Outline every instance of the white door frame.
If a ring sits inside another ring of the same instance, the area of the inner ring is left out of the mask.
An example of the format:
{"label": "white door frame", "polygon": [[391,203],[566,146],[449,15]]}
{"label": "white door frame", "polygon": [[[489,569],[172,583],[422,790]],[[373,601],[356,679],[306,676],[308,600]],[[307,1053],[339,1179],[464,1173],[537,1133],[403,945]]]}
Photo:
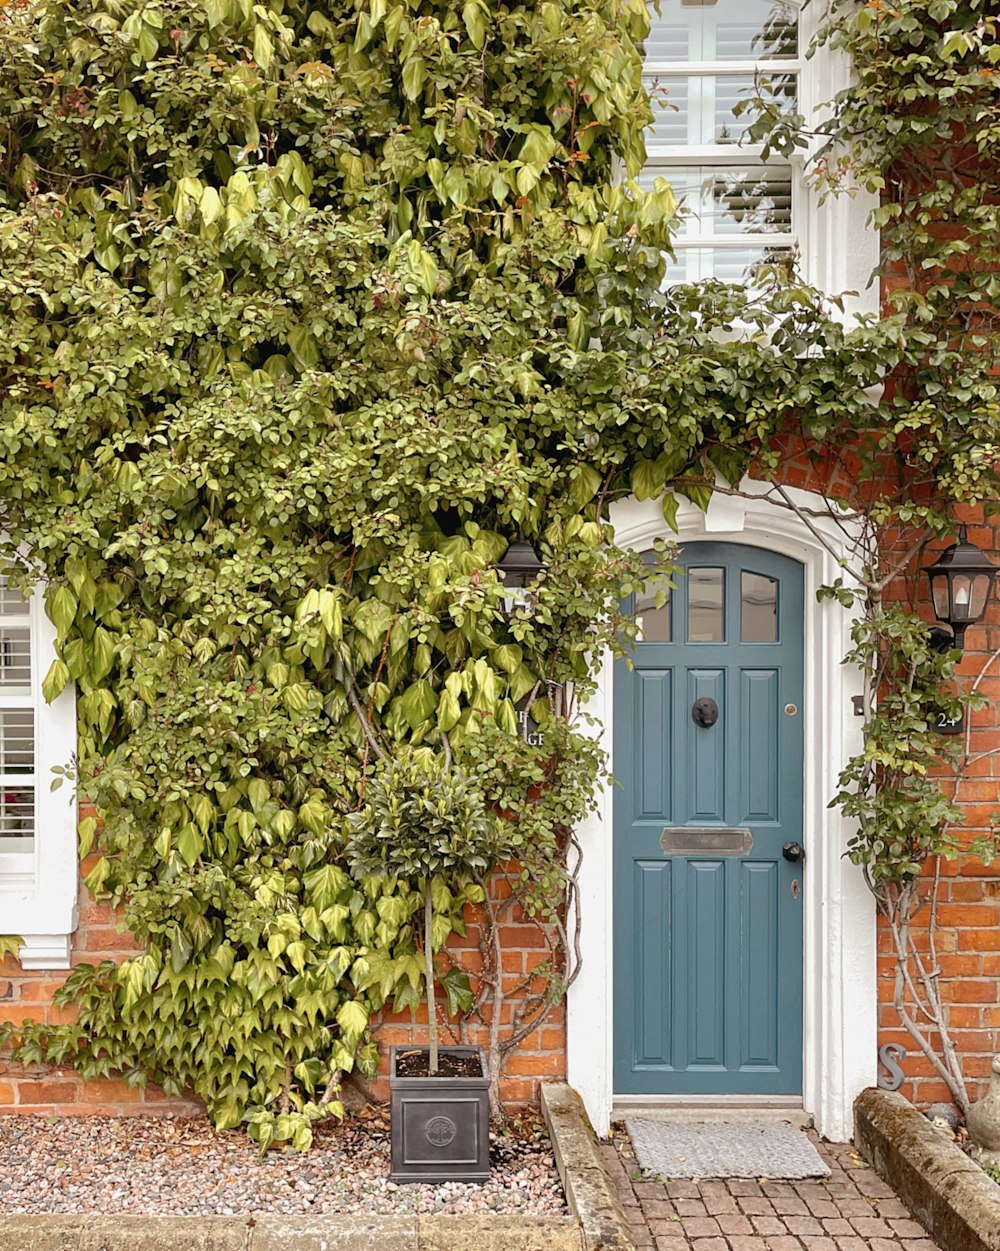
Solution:
{"label": "white door frame", "polygon": [[[792,557],[803,564],[805,580],[804,825],[807,854],[804,864],[803,1104],[821,1134],[836,1142],[851,1138],[853,1099],[876,1079],[877,1015],[875,906],[860,871],[843,857],[849,829],[839,813],[828,808],[843,763],[860,748],[861,737],[850,697],[862,691],[859,674],[841,662],[850,646],[851,615],[833,600],[817,602],[816,589],[845,575],[839,557],[850,553],[850,526],[826,510],[822,496],[785,487],[788,497],[810,510],[809,521],[775,502],[768,484],[745,480],[741,496],[714,495],[706,514],[682,500],[676,521],[682,543],[704,538],[756,546]],[[567,1077],[582,1097],[598,1134],[607,1134],[614,1093],[612,1086],[613,993],[612,978],[612,789],[606,785],[597,796],[596,809],[577,830],[584,856],[579,877],[582,968],[567,997]],[[617,543],[642,551],[658,537],[673,538],[657,502],[629,499],[611,509]],[[613,762],[613,665],[610,652],[603,657],[597,692],[586,707],[609,762]]]}

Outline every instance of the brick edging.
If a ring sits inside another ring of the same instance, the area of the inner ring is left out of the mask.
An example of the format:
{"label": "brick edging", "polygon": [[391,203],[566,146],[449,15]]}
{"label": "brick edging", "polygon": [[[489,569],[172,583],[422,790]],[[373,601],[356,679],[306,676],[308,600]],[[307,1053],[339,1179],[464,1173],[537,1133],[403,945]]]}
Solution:
{"label": "brick edging", "polygon": [[956,1144],[933,1128],[928,1120],[899,1094],[870,1087],[855,1102],[855,1145],[880,1175],[895,1190],[944,1251],[1000,1251],[1000,1189]]}
{"label": "brick edging", "polygon": [[579,1095],[567,1083],[545,1083],[540,1088],[542,1112],[548,1127],[557,1166],[571,1212],[581,1224],[586,1251],[635,1251],[627,1219],[609,1178],[600,1153],[596,1136]]}

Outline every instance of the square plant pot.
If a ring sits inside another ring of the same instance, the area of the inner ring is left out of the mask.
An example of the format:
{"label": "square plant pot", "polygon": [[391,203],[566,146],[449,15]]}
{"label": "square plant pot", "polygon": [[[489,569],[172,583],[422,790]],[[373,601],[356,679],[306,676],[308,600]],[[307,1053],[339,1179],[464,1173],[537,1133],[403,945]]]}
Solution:
{"label": "square plant pot", "polygon": [[391,1181],[398,1183],[480,1182],[490,1179],[488,1079],[484,1054],[479,1046],[449,1046],[439,1048],[439,1054],[478,1059],[481,1076],[403,1076],[396,1071],[400,1056],[418,1053],[426,1058],[429,1049],[423,1047],[392,1046],[390,1051],[391,1137]]}

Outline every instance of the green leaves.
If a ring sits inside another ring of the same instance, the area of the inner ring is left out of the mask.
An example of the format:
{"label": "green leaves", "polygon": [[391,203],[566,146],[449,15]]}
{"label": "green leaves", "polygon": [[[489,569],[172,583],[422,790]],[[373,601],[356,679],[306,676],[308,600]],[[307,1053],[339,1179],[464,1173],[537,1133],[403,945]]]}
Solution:
{"label": "green leaves", "polygon": [[368,1014],[360,1003],[350,1000],[346,1000],[337,1012],[337,1022],[344,1036],[346,1044],[351,1048],[360,1039],[368,1026]]}
{"label": "green leaves", "polygon": [[429,682],[422,679],[413,683],[399,698],[397,702],[398,709],[412,730],[416,730],[432,717],[437,705],[437,695]]}
{"label": "green leaves", "polygon": [[68,668],[62,660],[56,659],[51,664],[42,683],[42,694],[46,702],[50,703],[60,695],[67,685],[70,679],[70,673]]}
{"label": "green leaves", "polygon": [[433,295],[437,289],[438,275],[438,268],[436,262],[424,249],[418,240],[412,238],[406,245],[407,256],[411,270],[417,279],[420,287],[427,295]]}
{"label": "green leaves", "polygon": [[645,459],[639,459],[633,467],[631,478],[632,492],[638,500],[657,498],[663,491],[665,484],[665,476],[658,461]]}
{"label": "green leaves", "polygon": [[91,677],[95,683],[99,683],[110,673],[116,659],[116,648],[114,640],[110,633],[99,625],[95,630],[89,650],[90,663],[89,665]]}
{"label": "green leaves", "polygon": [[[452,951],[491,866],[516,855],[506,883],[555,945],[569,895],[565,840],[588,810],[604,766],[575,721],[606,650],[626,651],[631,624],[620,608],[649,576],[670,575],[671,548],[645,554],[616,545],[608,513],[631,493],[675,526],[681,497],[706,508],[717,476],[736,491],[746,471],[780,477],[789,449],[801,446],[813,481],[835,483],[883,531],[940,533],[951,502],[996,499],[1000,417],[989,312],[1000,298],[994,178],[956,179],[938,160],[958,132],[968,137],[968,167],[986,170],[996,146],[992,47],[971,8],[927,0],[900,13],[839,5],[834,15],[859,74],[833,111],[834,148],[865,139],[844,167],[828,154],[827,184],[856,179],[885,195],[880,221],[887,265],[919,277],[881,325],[847,323],[839,308],[775,264],[752,286],[662,287],[676,201],[668,183],[636,184],[650,112],[640,73],[646,6],[600,11],[555,0],[512,15],[476,0],[451,8],[368,0],[333,18],[323,6],[207,0],[175,18],[157,4],[125,5],[120,27],[56,0],[38,0],[0,30],[0,117],[17,117],[0,174],[0,343],[7,345],[0,399],[0,476],[7,557],[32,553],[59,642],[42,687],[48,700],[77,683],[80,793],[98,815],[80,822],[80,852],[100,851],[87,883],[118,901],[146,953],[122,969],[72,974],[80,1025],[30,1042],[91,1074],[119,1070],[198,1092],[218,1125],[245,1124],[260,1144],[307,1145],[315,1118],[337,1109],[338,1073],[378,1060],[367,1024],[384,1003],[411,1008],[425,988],[425,943],[451,1012],[465,1010],[472,990]],[[915,866],[947,813],[935,788],[926,701],[880,705],[844,794],[873,865]],[[524,605],[505,612],[497,560],[521,538],[546,562]],[[749,133],[777,153],[801,148],[796,119],[776,108]],[[931,680],[921,645],[895,625],[878,646]],[[540,1008],[561,994],[565,951],[524,992]],[[901,198],[887,169],[922,169],[920,194]],[[422,885],[430,876],[434,917],[422,939]],[[871,389],[892,377],[895,395],[873,406]],[[868,783],[880,770],[892,793],[876,800]]]}
{"label": "green leaves", "polygon": [[487,12],[484,4],[479,0],[466,0],[462,10],[462,18],[471,42],[476,49],[481,51],[485,45],[487,25]]}
{"label": "green leaves", "polygon": [[50,619],[56,627],[60,639],[66,638],[75,618],[77,609],[77,601],[76,597],[68,586],[60,585],[51,590],[47,596],[47,611]]}
{"label": "green leaves", "polygon": [[196,826],[190,822],[180,828],[177,837],[177,847],[184,861],[189,867],[193,867],[199,858],[204,848],[204,841]]}
{"label": "green leaves", "polygon": [[254,26],[253,43],[253,55],[256,62],[265,73],[269,70],[274,54],[274,46],[270,34],[267,29],[261,22]]}
{"label": "green leaves", "polygon": [[211,186],[206,186],[202,192],[199,202],[199,207],[202,219],[206,226],[210,226],[222,216],[224,209],[222,200],[217,189]]}
{"label": "green leaves", "polygon": [[335,864],[327,864],[306,875],[304,880],[310,898],[318,910],[323,911],[335,903],[348,885],[348,878],[344,871]]}
{"label": "green leaves", "polygon": [[426,79],[426,64],[422,56],[416,55],[411,55],[403,62],[402,75],[403,92],[408,100],[416,100],[420,95]]}
{"label": "green leaves", "polygon": [[449,1016],[458,1016],[468,1011],[472,1006],[475,998],[468,975],[462,970],[453,966],[439,979],[441,986],[445,993],[446,999],[446,1008]]}

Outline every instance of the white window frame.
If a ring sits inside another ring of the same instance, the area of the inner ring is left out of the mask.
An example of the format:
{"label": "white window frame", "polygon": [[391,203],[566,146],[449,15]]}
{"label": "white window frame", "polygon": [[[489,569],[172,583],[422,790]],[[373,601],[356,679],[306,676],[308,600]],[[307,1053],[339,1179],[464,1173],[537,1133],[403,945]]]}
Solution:
{"label": "white window frame", "polygon": [[[699,240],[702,248],[797,247],[801,279],[830,295],[849,293],[845,301],[846,318],[880,311],[880,285],[874,275],[879,259],[879,237],[869,220],[879,198],[858,188],[825,198],[805,177],[821,143],[817,142],[788,158],[773,156],[765,164],[792,171],[792,234],[749,233]],[[797,74],[799,109],[812,130],[824,117],[822,105],[850,83],[851,64],[845,52],[825,46],[806,56],[823,16],[820,5],[807,4],[800,10],[799,57],[759,61],[683,61],[647,60],[643,77],[748,73],[758,70],[768,75]],[[656,175],[657,167],[750,165],[761,161],[760,145],[649,145],[645,173]],[[685,236],[677,254],[699,247],[698,236]]]}
{"label": "white window frame", "polygon": [[31,852],[0,852],[0,934],[18,936],[22,941],[19,959],[24,970],[70,968],[71,938],[78,924],[77,808],[74,788],[67,783],[52,791],[53,768],[70,766],[77,749],[75,691],[72,683],[49,705],[42,694],[42,682],[55,655],[56,631],[45,613],[43,588],[39,584],[30,598],[28,620],[31,640],[31,670],[30,697],[35,717],[35,835]]}

